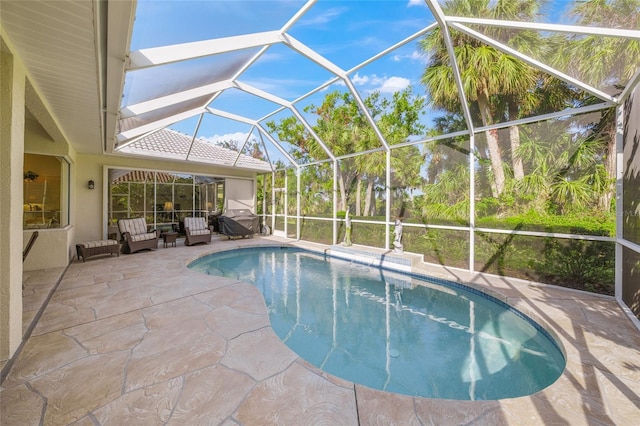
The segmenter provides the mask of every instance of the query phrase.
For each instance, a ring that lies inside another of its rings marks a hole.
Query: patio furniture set
[[[178,235],[175,228],[171,231],[162,232],[158,229],[150,229],[143,217],[118,219],[118,227],[121,237],[121,242],[113,239],[91,241],[76,244],[77,258],[82,258],[83,262],[90,257],[103,254],[115,254],[119,256],[120,252],[129,254],[146,249],[156,249],[161,238],[165,248],[169,245],[175,247]],[[219,231],[230,239],[232,237],[251,237],[259,230],[258,216],[247,210],[230,210],[227,214],[218,216],[220,223]],[[195,244],[211,242],[213,232],[204,217],[188,217],[184,219],[185,245],[190,246]]]

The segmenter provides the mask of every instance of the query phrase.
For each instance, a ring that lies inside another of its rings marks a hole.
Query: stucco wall
[[[24,67],[16,58],[4,52],[0,52],[0,133],[0,207],[0,360],[6,360],[14,353],[22,340],[22,275],[23,271],[21,254],[22,240],[22,211],[23,197],[22,188],[23,176],[24,122],[25,102],[24,98],[26,77]]]
[[[70,224],[62,228],[38,229],[39,235],[23,265],[24,271],[61,267],[67,266],[74,255],[73,245],[75,230],[72,221]],[[70,168],[73,172],[73,166],[76,154],[72,147],[67,143],[54,141],[41,125],[35,120],[28,117],[25,121],[24,146],[24,152],[33,154],[48,155],[64,158],[71,166]],[[67,191],[67,176],[63,176],[61,180],[61,194],[65,195],[61,198],[65,200],[69,195]],[[23,230],[23,250],[27,244],[34,230]],[[73,212],[73,203],[69,209],[70,217]]]
[[[27,119],[25,122],[25,145],[24,147],[25,153],[41,154],[46,155],[52,155],[62,157],[73,157],[74,153],[69,144],[54,141],[40,124],[35,119]]]
[[[231,209],[249,209],[255,213],[255,181],[250,181],[230,178],[225,180],[225,194],[226,208]]]
[[[75,245],[72,245],[74,238],[74,227],[70,226],[60,229],[38,229],[39,234],[23,265],[25,271],[62,267],[67,266],[73,257]],[[25,230],[23,233],[24,237],[23,239],[25,248],[35,230]]]

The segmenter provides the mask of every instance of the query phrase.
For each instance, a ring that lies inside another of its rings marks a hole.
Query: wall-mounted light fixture
[[[89,180],[88,183],[88,189],[94,190],[93,189],[95,188],[95,184],[93,180]]]

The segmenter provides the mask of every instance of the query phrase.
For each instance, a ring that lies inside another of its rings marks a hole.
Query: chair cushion
[[[146,233],[142,234],[131,235],[131,241],[135,242],[142,241],[146,240],[157,239],[157,234],[154,232],[150,233]]]
[[[202,217],[188,217],[184,219],[184,227],[189,228],[191,235],[204,235],[202,234],[195,234],[194,230],[195,231],[204,230],[208,230],[208,228],[204,218]]]
[[[145,218],[133,218],[131,219],[122,219],[118,221],[119,229],[121,233],[129,232],[131,235],[146,234],[147,232],[147,226]],[[147,239],[146,237],[142,239]]]
[[[192,231],[190,228],[189,233],[190,231],[190,235],[196,236],[197,235],[208,235],[212,232],[208,229],[194,230]]]
[[[78,245],[84,246],[86,248],[91,248],[109,246],[118,244],[118,241],[114,240],[98,240],[96,241],[92,241],[79,243]]]

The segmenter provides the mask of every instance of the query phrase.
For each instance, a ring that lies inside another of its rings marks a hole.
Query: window
[[[117,238],[117,220],[121,218],[144,217],[148,225],[161,230],[178,229],[182,232],[182,221],[185,217],[194,216],[201,216],[206,218],[220,214],[224,205],[224,178],[173,173],[160,171],[148,171],[113,169],[109,171],[110,180],[109,191],[109,238]]]
[[[61,157],[33,154],[24,154],[23,213],[23,229],[60,228],[68,225],[69,163]]]

